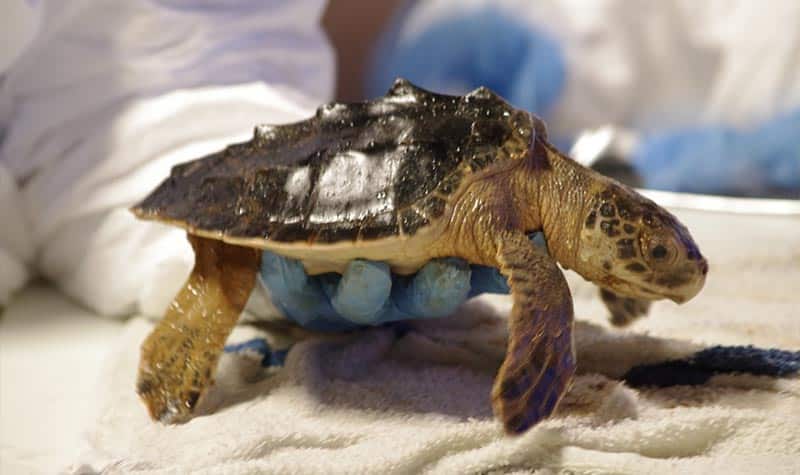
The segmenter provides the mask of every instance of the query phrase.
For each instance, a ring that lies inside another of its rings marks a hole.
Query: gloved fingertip
[[[445,258],[430,261],[417,272],[410,280],[406,278],[392,296],[396,305],[401,312],[407,313],[419,318],[433,318],[442,317],[450,314],[467,299],[470,291],[471,269],[465,261],[455,258]]]
[[[308,276],[303,265],[300,261],[275,254],[265,250],[262,255],[261,269],[258,278],[262,285],[267,288],[273,304],[289,319],[303,326],[307,325],[317,320],[331,318],[335,316],[328,298],[323,291],[318,279]]]
[[[261,261],[261,270],[259,274],[259,278],[262,282],[273,294],[277,293],[282,294],[294,291],[298,291],[306,286],[308,281],[308,276],[301,262],[297,260],[284,257],[268,251],[263,251]]]
[[[361,260],[354,260],[349,263],[338,284],[330,296],[331,304],[341,317],[355,323],[365,325],[373,325],[380,322],[376,321],[390,296],[392,286],[391,271],[386,263]]]

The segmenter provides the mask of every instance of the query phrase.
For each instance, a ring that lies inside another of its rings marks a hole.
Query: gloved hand
[[[505,278],[494,268],[469,264],[455,257],[431,260],[414,275],[404,276],[393,274],[386,263],[358,260],[351,261],[342,275],[336,274],[308,275],[299,261],[264,251],[259,279],[270,294],[271,301],[287,318],[308,329],[319,331],[341,331],[401,320],[444,317],[450,314],[467,299],[482,293],[509,293],[509,288]],[[542,247],[546,246],[540,234],[533,234],[532,241]]]
[[[450,15],[410,35],[407,17],[399,17],[387,33],[382,37],[373,57],[373,63],[367,79],[367,91],[370,96],[383,95],[396,77],[404,77],[425,88],[443,93],[461,94],[481,86],[486,86],[504,97],[514,106],[542,115],[559,99],[566,83],[566,64],[559,44],[543,31],[513,16],[508,10],[492,6],[454,10]],[[415,9],[410,7],[409,14]]]
[[[800,136],[796,133],[800,126],[800,108],[742,130],[727,126],[708,126],[697,128],[653,133],[645,137],[633,152],[633,164],[644,178],[646,187],[663,190],[746,196],[796,198],[800,193]]]

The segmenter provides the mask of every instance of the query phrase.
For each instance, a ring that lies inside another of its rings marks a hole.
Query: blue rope
[[[628,371],[623,378],[628,385],[634,387],[652,386],[657,387],[666,387],[678,385],[698,385],[706,383],[711,377],[718,374],[742,373],[780,377],[792,375],[800,372],[800,353],[776,349],[763,349],[752,346],[714,346],[698,352],[688,358],[653,364],[635,366]]]
[[[276,350],[272,350],[266,340],[262,338],[255,338],[244,342],[236,344],[226,345],[223,350],[227,353],[244,353],[253,352],[262,356],[261,365],[264,367],[283,366],[289,349]]]
[[[679,385],[688,385],[692,386],[704,384],[714,375],[721,374],[742,373],[778,377],[786,377],[800,372],[800,351],[794,352],[776,349],[764,349],[751,346],[714,346],[700,351],[684,359],[666,361],[659,363],[634,366],[623,376],[623,380],[631,387],[667,387]],[[241,343],[228,345],[223,349],[228,353],[243,353],[254,352],[261,355],[261,366],[266,367],[283,367],[288,353],[288,349],[272,350],[264,338],[255,338]],[[393,325],[397,338],[401,338],[411,329],[408,325],[396,321]]]

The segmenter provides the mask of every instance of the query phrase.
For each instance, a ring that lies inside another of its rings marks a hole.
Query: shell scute
[[[400,234],[399,224],[396,212],[392,210],[376,216],[371,217],[360,224],[359,229],[358,240],[367,241],[376,240],[382,238],[396,236]]]
[[[480,170],[499,160],[516,159],[526,153],[535,126],[527,113],[517,111],[495,94],[484,87],[462,97],[435,94],[399,79],[384,97],[361,103],[332,103],[321,106],[310,119],[290,124],[256,126],[251,141],[231,145],[222,151],[173,168],[171,176],[133,210],[140,217],[165,221],[214,235],[255,238],[280,241],[334,242],[338,240],[373,239],[401,234],[411,235],[444,215],[448,200],[474,171]]]

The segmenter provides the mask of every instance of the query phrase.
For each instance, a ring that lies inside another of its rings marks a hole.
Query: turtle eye
[[[647,252],[648,260],[655,265],[666,265],[671,264],[677,254],[675,244],[669,239],[655,239],[648,243]]]
[[[667,248],[664,246],[659,244],[654,247],[651,251],[651,256],[655,259],[663,259],[667,257],[668,253]]]

